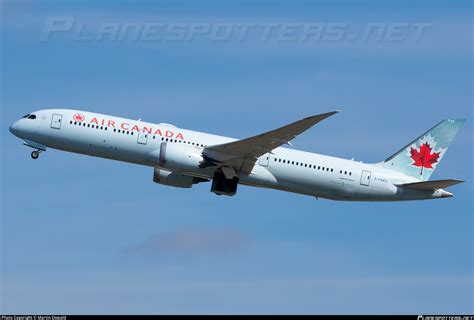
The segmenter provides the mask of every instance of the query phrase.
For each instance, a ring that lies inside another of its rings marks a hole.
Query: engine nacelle
[[[193,184],[201,182],[209,180],[194,177],[182,174],[161,169],[155,168],[154,171],[153,181],[156,183],[180,188],[191,188]]]
[[[195,172],[199,167],[203,159],[201,154],[202,150],[198,147],[180,143],[169,143],[163,142],[160,147],[160,152],[158,162],[159,167],[165,168],[170,171],[187,172]]]

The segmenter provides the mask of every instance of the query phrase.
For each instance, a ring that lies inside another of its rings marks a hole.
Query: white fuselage
[[[177,165],[168,162],[161,168],[158,160],[162,144],[183,146],[183,150],[187,150],[199,155],[205,147],[235,141],[236,139],[178,128],[167,124],[157,124],[82,111],[63,109],[51,109],[33,112],[37,119],[19,119],[10,129],[12,133],[24,140],[27,145],[40,149],[52,148],[77,153],[149,166],[200,178],[212,179],[215,167],[200,168],[196,166]],[[378,164],[369,164],[280,147],[258,158],[251,174],[238,173],[239,183],[251,186],[269,188],[336,200],[371,201],[388,201],[443,198],[443,191],[412,191],[399,188],[396,184],[415,182],[420,180],[384,168]]]

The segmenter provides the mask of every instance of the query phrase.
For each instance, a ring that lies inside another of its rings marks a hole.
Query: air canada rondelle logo
[[[81,122],[85,120],[85,116],[81,114],[75,114],[73,117],[74,121]]]

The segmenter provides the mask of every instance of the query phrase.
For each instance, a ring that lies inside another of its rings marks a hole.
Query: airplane
[[[455,136],[464,123],[466,119],[447,119],[440,122],[417,138],[383,161],[370,164],[286,148],[295,137],[327,118],[339,112],[334,111],[308,117],[273,130],[244,139],[237,139],[179,128],[171,124],[161,123],[157,124],[79,110],[61,109],[49,109],[36,111],[21,118],[10,126],[10,133],[23,140],[23,144],[34,149],[30,156],[35,159],[49,148],[153,167],[153,181],[159,184],[181,188],[191,188],[194,184],[212,181],[210,191],[218,195],[234,196],[239,184],[249,186],[274,189],[326,199],[352,201],[391,201],[420,200],[453,197],[453,194],[443,189],[464,182],[456,179],[428,180],[443,157]]]

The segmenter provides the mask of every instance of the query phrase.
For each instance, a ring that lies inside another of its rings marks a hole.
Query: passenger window
[[[90,124],[88,124],[87,127],[90,127]]]

